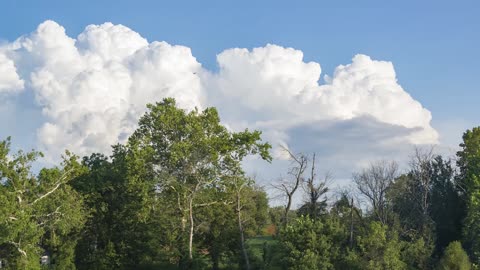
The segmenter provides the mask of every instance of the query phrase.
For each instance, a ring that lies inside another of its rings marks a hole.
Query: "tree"
[[[413,189],[410,193],[411,197],[410,200],[413,200],[417,206],[416,209],[418,209],[420,218],[419,221],[419,229],[421,234],[430,234],[432,223],[429,213],[431,206],[431,193],[433,177],[432,164],[434,157],[433,148],[423,150],[419,148],[415,148],[414,154],[410,161],[410,170],[409,174],[414,184],[411,188]]]
[[[152,255],[158,247],[150,249],[148,243],[149,243],[152,221],[143,214],[141,202],[146,200],[144,193],[140,192],[142,188],[138,182],[129,182],[128,173],[127,154],[128,150],[123,145],[115,145],[110,159],[103,154],[95,153],[83,158],[82,165],[86,168],[85,172],[74,179],[71,184],[83,197],[89,212],[88,219],[77,249],[77,264],[80,269],[122,269],[141,264],[143,256]],[[150,210],[149,215],[153,215]]]
[[[436,156],[432,162],[432,179],[430,215],[434,223],[436,254],[438,254],[445,249],[448,244],[456,240],[461,240],[462,232],[462,223],[465,213],[465,203],[460,196],[459,188],[457,183],[455,170],[450,160],[445,160],[440,156]]]
[[[339,199],[333,203],[332,207],[329,213],[331,217],[339,219],[341,224],[346,227],[348,227],[349,232],[348,247],[353,250],[355,238],[354,235],[358,230],[358,229],[363,223],[361,211],[360,209],[354,206],[354,200],[352,195],[350,195],[350,191],[345,190],[340,193]]]
[[[241,162],[245,156],[259,154],[262,159],[271,160],[269,153],[270,146],[267,142],[262,144],[259,131],[230,132],[221,124],[217,111],[213,108],[208,108],[200,112],[196,109],[190,112],[177,108],[174,99],[165,99],[161,102],[147,105],[148,111],[139,121],[139,127],[129,139],[128,146],[134,154],[138,163],[134,170],[140,173],[134,173],[135,178],[141,179],[146,177],[155,181],[152,191],[158,195],[172,194],[175,198],[175,206],[180,216],[179,226],[187,237],[186,257],[190,265],[193,258],[193,247],[195,231],[195,213],[197,208],[218,204],[223,202],[212,197],[202,195],[212,189],[223,190],[225,186],[223,175],[230,173],[240,174]]]
[[[353,175],[353,180],[359,192],[367,199],[371,206],[374,214],[379,221],[384,225],[388,224],[389,214],[389,207],[386,196],[388,189],[395,180],[397,176],[398,166],[396,162],[379,161],[371,164],[369,168],[365,169],[361,172]]]
[[[242,199],[243,199],[243,192],[249,184],[247,179],[240,178],[235,176],[232,182],[233,190],[235,198],[235,211],[237,215],[237,219],[238,229],[240,237],[240,243],[244,261],[245,263],[245,269],[250,270],[250,263],[246,247],[245,246],[244,218],[242,217],[243,209],[245,204]]]
[[[426,171],[425,177],[429,177],[428,184],[424,185],[415,175],[420,173],[415,172],[415,167],[411,168],[409,172],[397,178],[397,179],[388,192],[388,198],[391,204],[393,212],[397,215],[401,230],[400,234],[405,239],[414,240],[418,238],[422,238],[429,244],[435,244],[435,255],[439,255],[449,242],[461,239],[461,224],[463,217],[464,208],[463,203],[460,197],[455,179],[455,170],[452,165],[450,160],[445,160],[440,156],[435,156],[430,159],[423,162],[422,170]],[[428,195],[423,193],[428,191]],[[427,198],[426,201],[421,198]]]
[[[83,204],[80,196],[72,190],[68,183],[81,169],[75,157],[67,153],[61,168],[43,169],[37,177],[31,171],[32,163],[43,154],[34,151],[26,153],[20,151],[10,157],[10,139],[0,142],[0,202],[2,206],[0,210],[0,253],[14,269],[40,269],[39,259],[41,254],[48,252],[55,257],[59,269],[74,268],[72,264],[73,259],[70,248],[75,245],[75,237],[69,235],[82,227],[84,222]],[[68,248],[64,245],[67,240],[72,242]]]
[[[282,220],[283,227],[284,226],[288,225],[289,214],[293,200],[293,196],[304,180],[304,173],[307,168],[308,163],[308,159],[306,155],[300,153],[296,155],[291,152],[288,148],[282,147],[285,152],[289,155],[292,165],[288,173],[291,178],[289,179],[281,179],[278,184],[274,184],[274,188],[280,191],[282,196],[286,197],[286,204]]]
[[[346,238],[345,231],[337,220],[326,218],[322,220],[314,220],[309,217],[298,217],[285,227],[280,235],[280,241],[285,253],[284,256],[285,263],[288,269],[306,269],[310,270],[321,269],[335,269],[335,262],[339,259],[342,240]]]
[[[454,241],[449,244],[445,250],[444,254],[440,261],[438,269],[441,270],[468,270],[472,269],[472,265],[467,254],[463,249],[460,242]]]
[[[376,221],[370,223],[365,234],[361,236],[358,236],[357,240],[359,251],[359,256],[355,257],[357,259],[356,266],[360,266],[359,269],[390,269],[394,270],[401,269],[406,269],[407,267],[406,263],[401,260],[401,244],[395,231],[388,230],[388,226]]]
[[[317,177],[315,169],[315,154],[313,154],[311,169],[310,177],[308,177],[304,184],[304,190],[307,195],[308,199],[297,211],[300,215],[307,215],[314,219],[316,219],[326,212],[327,204],[327,200],[325,197],[323,200],[319,201],[329,190],[327,186],[331,176],[328,172],[322,180],[317,180]]]
[[[463,135],[463,142],[460,144],[461,150],[457,152],[458,159],[457,164],[460,170],[459,181],[460,186],[463,190],[462,194],[466,204],[466,216],[464,220],[464,230],[463,228],[464,241],[466,248],[475,264],[480,264],[480,127],[476,127],[471,130],[467,130]]]

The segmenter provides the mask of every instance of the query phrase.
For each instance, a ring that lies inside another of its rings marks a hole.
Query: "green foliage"
[[[334,219],[313,220],[312,218],[302,216],[292,221],[285,229],[281,231],[280,238],[281,244],[285,252],[285,262],[289,269],[334,269],[335,263],[339,257],[340,246],[345,238],[345,233],[341,225]]]
[[[242,162],[247,156],[255,155],[270,162],[269,144],[262,142],[259,131],[232,132],[222,125],[216,109],[186,111],[177,107],[174,99],[166,99],[155,104],[151,104],[126,145],[113,145],[111,157],[97,152],[80,161],[68,151],[59,166],[32,172],[32,164],[43,155],[36,151],[10,154],[10,139],[0,142],[0,257],[6,269],[270,269],[431,269],[473,269],[467,254],[476,262],[480,260],[480,127],[465,132],[458,156],[459,175],[449,160],[434,156],[395,180],[390,173],[387,179],[379,166],[381,179],[373,177],[357,182],[359,188],[381,180],[380,190],[365,188],[364,193],[381,197],[381,208],[376,212],[366,211],[353,200],[354,194],[343,193],[333,204],[327,198],[328,188],[324,182],[316,183],[313,163],[310,178],[303,184],[309,200],[297,210],[289,209],[289,224],[278,231],[285,211],[283,207],[269,207],[267,193],[243,173]],[[39,261],[40,255],[49,255],[52,264],[42,267]],[[462,236],[466,253],[458,241]]]
[[[458,185],[454,168],[450,160],[446,161],[440,156],[437,156],[432,163],[433,170],[432,181],[432,186],[430,194],[432,203],[431,202],[430,213],[431,218],[434,223],[436,255],[443,251],[450,242],[461,239],[462,233],[462,223],[465,213],[465,203],[460,196],[462,188]]]
[[[428,177],[427,185],[426,187],[415,177],[415,173],[411,171],[399,177],[389,189],[388,196],[394,213],[398,222],[400,234],[403,240],[416,242],[420,237],[426,246],[434,245],[434,256],[438,256],[449,242],[461,239],[461,225],[464,213],[464,205],[460,197],[459,189],[455,179],[455,170],[452,165],[450,160],[445,160],[440,156],[436,156],[422,164],[425,173],[424,177]],[[427,204],[426,216],[421,206],[422,202]],[[425,190],[429,191],[424,198],[421,193]]]
[[[428,243],[421,237],[420,238],[408,241],[401,241],[401,257],[402,261],[406,263],[408,269],[431,269],[432,264],[431,259],[433,248],[432,244]]]
[[[438,269],[441,270],[468,270],[472,269],[472,265],[466,253],[463,249],[460,242],[454,241],[449,244],[445,250],[444,254],[440,261]]]
[[[130,152],[128,159],[131,164],[129,168],[130,182],[146,186],[139,191],[145,194],[145,198],[154,198],[163,197],[170,198],[169,206],[176,211],[175,217],[179,217],[176,224],[169,229],[179,228],[177,245],[180,264],[192,260],[194,239],[196,226],[201,224],[193,222],[199,218],[199,208],[228,201],[228,197],[221,193],[229,187],[229,183],[242,176],[241,162],[245,156],[259,154],[263,159],[270,160],[269,150],[270,144],[260,142],[260,132],[256,131],[230,132],[222,125],[216,109],[208,108],[200,112],[196,110],[188,112],[176,107],[175,100],[171,99],[165,99],[161,102],[147,105],[148,111],[139,121],[139,127],[130,138],[128,145]],[[145,200],[145,210],[150,207],[151,201]]]
[[[81,172],[81,167],[74,156],[67,153],[61,168],[42,169],[37,177],[31,171],[32,163],[42,154],[37,152],[18,152],[10,157],[10,139],[0,142],[0,201],[2,206],[0,211],[0,257],[6,260],[9,268],[16,269],[40,269],[39,259],[41,254],[49,254],[55,261],[58,269],[74,269],[72,248],[76,245],[76,234],[82,229],[84,222],[83,200],[69,185],[70,180]]]
[[[395,231],[389,231],[387,226],[375,221],[369,224],[366,235],[357,237],[357,239],[360,257],[359,258],[358,264],[363,269],[406,269],[407,267],[406,263],[401,260],[401,244]]]
[[[463,191],[464,199],[466,203],[466,216],[464,222],[463,235],[464,233],[464,242],[467,250],[476,264],[480,263],[480,127],[476,127],[471,130],[467,130],[463,136],[463,141],[460,145],[461,151],[457,152],[458,159],[457,164],[460,170],[460,184]]]

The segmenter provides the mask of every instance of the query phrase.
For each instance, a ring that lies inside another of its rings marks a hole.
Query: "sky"
[[[480,92],[478,86],[480,51],[480,6],[479,2],[405,1],[389,5],[384,1],[322,1],[209,1],[41,1],[1,0],[0,5],[0,122],[0,138],[12,136],[15,149],[39,149],[45,153],[47,162],[56,162],[66,147],[82,156],[96,151],[107,152],[112,143],[124,141],[135,127],[136,120],[145,110],[145,104],[169,96],[175,97],[182,108],[217,106],[223,123],[233,130],[246,128],[263,130],[264,138],[274,146],[273,153],[278,162],[268,165],[253,159],[247,162],[247,169],[267,182],[285,172],[285,156],[277,146],[284,145],[295,152],[316,152],[322,171],[331,171],[337,179],[347,179],[355,171],[378,159],[397,159],[403,163],[414,146],[437,145],[438,152],[453,154],[464,130],[480,124]]]

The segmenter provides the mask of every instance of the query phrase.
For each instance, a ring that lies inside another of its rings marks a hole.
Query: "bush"
[[[439,270],[468,270],[472,269],[472,265],[467,254],[464,250],[461,245],[459,241],[454,241],[449,244],[445,250],[444,254],[440,261],[439,266]]]

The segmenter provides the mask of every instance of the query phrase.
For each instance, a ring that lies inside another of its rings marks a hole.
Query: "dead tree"
[[[317,180],[317,175],[315,170],[316,156],[314,152],[312,159],[311,164],[312,162],[310,175],[307,179],[303,184],[303,189],[307,195],[307,199],[303,205],[301,206],[299,210],[302,214],[307,215],[314,219],[318,218],[322,211],[326,209],[326,199],[319,201],[329,190],[327,186],[331,178],[331,174],[327,172],[322,180]]]
[[[398,166],[396,162],[392,161],[380,161],[371,164],[368,168],[359,173],[353,174],[353,180],[360,194],[366,198],[371,205],[373,213],[382,224],[387,224],[388,220],[388,205],[386,195],[388,189],[395,180],[398,174]]]
[[[424,230],[429,222],[430,197],[432,185],[432,162],[434,158],[433,146],[429,148],[415,148],[414,153],[411,157],[409,164],[410,166],[410,170],[409,174],[410,178],[413,182],[410,188],[409,193],[417,206],[421,216],[421,229]]]
[[[283,227],[288,224],[288,215],[292,205],[293,200],[293,196],[300,186],[303,181],[304,183],[304,173],[307,167],[308,163],[308,159],[306,155],[300,153],[298,154],[294,154],[289,150],[285,147],[282,147],[284,151],[288,154],[292,164],[289,170],[288,175],[290,177],[280,180],[279,183],[273,185],[274,188],[281,192],[281,195],[286,198],[286,204],[284,214],[282,220]]]
[[[415,148],[414,153],[410,160],[410,174],[412,178],[419,190],[412,192],[412,194],[415,194],[414,198],[417,202],[423,218],[428,218],[428,210],[430,206],[430,198],[429,198],[431,186],[432,178],[432,166],[431,166],[434,156],[433,151],[433,147],[429,147],[431,148],[425,149]]]

